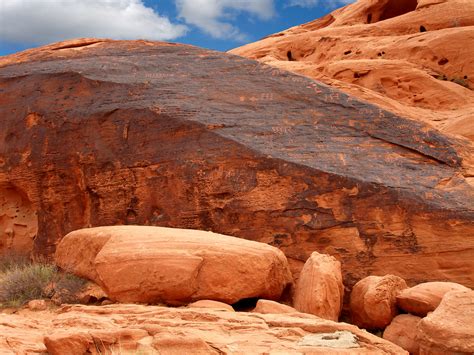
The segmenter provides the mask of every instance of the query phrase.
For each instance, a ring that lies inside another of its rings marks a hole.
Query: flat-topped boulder
[[[279,249],[266,244],[203,231],[141,226],[112,226],[84,229],[72,232],[65,236],[58,246],[55,257],[57,265],[68,271],[89,279],[102,286],[110,299],[122,302],[163,303],[177,305],[200,300],[213,300],[231,304],[246,298],[262,298],[278,300],[284,291],[292,282],[292,278],[286,257]],[[100,248],[96,247],[98,241],[104,242]],[[83,252],[91,249],[95,252]]]
[[[15,251],[31,252],[36,256],[51,256],[61,238],[71,231],[91,226],[133,224],[204,230],[267,243],[280,248],[288,258],[295,276],[313,251],[334,256],[341,261],[344,281],[348,287],[364,277],[375,273],[400,275],[410,284],[443,279],[474,287],[474,232],[474,190],[469,183],[465,157],[474,155],[465,142],[448,136],[429,126],[391,113],[310,79],[240,57],[189,46],[147,41],[121,41],[83,39],[51,45],[0,58],[0,253]]]

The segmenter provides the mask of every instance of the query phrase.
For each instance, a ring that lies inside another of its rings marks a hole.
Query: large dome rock
[[[90,226],[133,224],[205,230],[267,243],[279,247],[287,256],[296,275],[313,251],[333,255],[341,262],[346,286],[368,275],[396,274],[411,284],[442,279],[474,287],[474,192],[467,179],[466,160],[473,153],[463,140],[448,136],[426,124],[401,117],[313,80],[236,56],[188,46],[154,42],[85,39],[55,44],[0,58],[0,189],[7,192],[0,199],[0,252],[22,251],[51,256],[61,238],[71,231]]]

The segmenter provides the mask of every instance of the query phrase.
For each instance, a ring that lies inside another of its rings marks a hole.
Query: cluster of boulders
[[[396,344],[413,354],[433,354],[472,353],[474,349],[474,291],[459,284],[448,282],[426,282],[409,288],[404,280],[394,275],[370,276],[359,281],[353,288],[350,299],[350,305],[353,323],[359,327],[371,330],[383,330],[383,338]]]
[[[279,249],[265,244],[213,233],[201,231],[154,227],[114,226],[78,230],[67,235],[57,247],[56,262],[61,268],[92,281],[101,287],[109,299],[115,302],[142,303],[217,309],[232,311],[240,305],[248,303],[252,312],[262,314],[307,313],[332,321],[338,321],[343,307],[344,289],[341,265],[334,257],[314,252],[306,262],[299,275],[298,280],[294,282],[286,257]],[[350,309],[353,323],[359,327],[373,331],[383,331],[383,337],[412,353],[446,353],[474,351],[474,291],[461,285],[448,282],[428,282],[409,288],[402,278],[392,275],[366,277],[354,285],[350,297]],[[460,322],[464,322],[465,327],[459,327]]]

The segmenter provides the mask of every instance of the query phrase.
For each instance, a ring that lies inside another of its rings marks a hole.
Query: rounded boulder
[[[65,236],[58,246],[56,253],[56,263],[62,268],[90,279],[103,287],[110,299],[120,302],[164,303],[172,305],[180,305],[199,300],[213,300],[231,304],[243,299],[255,297],[278,300],[285,289],[292,281],[291,275],[286,257],[279,249],[266,244],[204,231],[142,226],[113,226],[84,229],[72,232]]]
[[[386,275],[384,276],[369,276],[359,281],[353,288],[350,299],[350,306],[353,323],[362,328],[371,329],[382,329],[391,323],[392,319],[397,315],[396,297],[403,289],[407,288],[407,284],[402,278],[392,275]]]

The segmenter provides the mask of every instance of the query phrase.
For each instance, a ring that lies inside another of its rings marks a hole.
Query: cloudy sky
[[[227,50],[259,39],[267,35],[320,17],[329,12],[355,0],[0,0],[0,55],[4,55],[28,48],[61,40],[82,37],[95,37],[119,39],[148,39],[181,42],[218,50]]]

